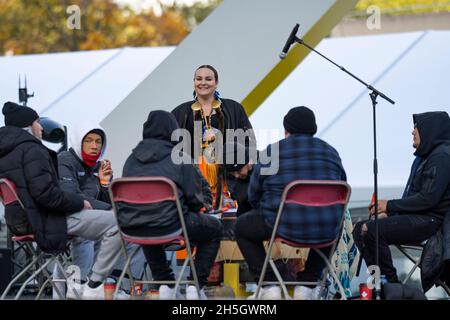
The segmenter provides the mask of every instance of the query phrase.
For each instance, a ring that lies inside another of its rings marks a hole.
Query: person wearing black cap
[[[199,284],[202,289],[208,282],[208,275],[217,255],[222,233],[222,225],[220,220],[208,214],[201,214],[200,211],[208,201],[211,206],[211,191],[208,190],[209,195],[205,195],[202,187],[206,182],[199,171],[192,163],[189,156],[175,151],[176,144],[171,140],[172,132],[180,127],[172,113],[158,110],[149,113],[147,121],[143,124],[143,139],[132,151],[123,168],[123,177],[154,176],[163,176],[173,181],[177,186],[180,196],[181,207],[183,211],[190,241],[196,243],[197,250],[195,262]],[[158,236],[177,232],[181,227],[175,203],[168,202],[130,208],[128,218],[124,218],[122,229],[130,235]],[[163,246],[144,246],[143,250],[152,273],[153,280],[174,280],[174,274],[167,261]],[[199,295],[194,285],[186,288],[186,299],[193,299],[206,298],[203,288]],[[166,285],[160,285],[159,294],[160,299],[171,299],[175,289]],[[182,156],[189,161],[179,164],[175,163],[173,156]],[[179,292],[175,296],[180,298]]]
[[[259,162],[255,165],[250,180],[248,195],[250,203],[255,209],[238,217],[235,228],[235,234],[238,245],[249,266],[250,270],[256,278],[260,275],[266,254],[262,241],[270,238],[284,187],[289,183],[296,180],[346,180],[346,175],[338,153],[334,148],[324,141],[314,136],[317,130],[314,112],[305,106],[292,108],[284,118],[285,139],[267,147],[266,154],[271,154],[272,161],[278,162],[278,172],[272,175],[264,175],[262,170],[271,165]],[[277,231],[279,235],[292,240],[309,238],[320,239],[329,239],[331,228],[334,232],[340,212],[340,208],[333,208],[330,212],[330,221],[323,221],[318,226],[314,212],[297,215],[295,205],[286,206]],[[305,271],[298,273],[297,280],[315,282],[320,279],[324,264],[317,253],[311,251],[305,266]],[[314,299],[316,292],[313,286],[297,286],[294,291],[294,299]],[[277,286],[268,286],[261,289],[261,299],[281,299],[281,289]],[[271,268],[267,269],[265,281],[276,281],[276,277]],[[327,255],[330,247],[321,250]],[[314,228],[304,228],[307,224],[314,225]]]
[[[43,129],[39,122],[39,116],[36,111],[31,108],[24,106],[22,106],[12,102],[6,102],[4,105],[3,110],[5,126],[11,126],[15,127],[22,128],[27,131],[41,140],[42,138]]]
[[[2,110],[5,120],[5,126],[0,128],[0,176],[12,180],[16,186],[19,197],[25,206],[25,210],[14,204],[6,206],[5,217],[10,231],[16,235],[33,234],[38,245],[44,252],[57,253],[65,251],[67,244],[68,235],[81,237],[100,241],[98,253],[90,273],[89,282],[84,287],[82,298],[99,299],[104,298],[103,281],[110,273],[120,252],[120,239],[116,222],[112,212],[104,210],[92,210],[91,204],[75,193],[63,191],[58,180],[57,166],[57,156],[55,152],[46,148],[42,143],[42,128],[39,123],[39,116],[33,109],[10,102],[6,102]]]

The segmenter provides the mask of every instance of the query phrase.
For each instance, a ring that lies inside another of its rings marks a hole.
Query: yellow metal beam
[[[281,83],[305,58],[311,52],[307,48],[299,44],[295,44],[291,49],[286,58],[280,61],[262,80],[242,101],[242,103],[248,115],[251,115],[264,101]],[[303,40],[313,48],[324,38],[328,36],[332,29],[356,4],[359,0],[340,0],[330,7],[330,8],[304,36]],[[286,36],[287,36],[290,30],[286,30]]]

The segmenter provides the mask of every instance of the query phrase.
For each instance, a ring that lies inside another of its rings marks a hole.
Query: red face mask
[[[100,156],[100,154],[94,156],[92,155],[86,154],[83,150],[82,152],[82,156],[83,162],[84,162],[91,168],[95,166]]]

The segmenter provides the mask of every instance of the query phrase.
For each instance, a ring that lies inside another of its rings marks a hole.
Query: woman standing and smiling
[[[217,90],[219,80],[217,70],[210,65],[202,65],[196,69],[194,76],[194,100],[183,103],[177,107],[172,112],[180,126],[189,131],[191,139],[191,157],[193,157],[195,148],[200,148],[201,151],[199,159],[193,159],[199,163],[200,170],[207,181],[210,187],[214,197],[213,205],[215,209],[222,208],[227,202],[223,196],[228,194],[225,176],[224,167],[215,156],[214,147],[214,142],[219,133],[223,136],[222,144],[226,143],[226,130],[231,129],[235,130],[239,129],[246,130],[253,129],[242,105],[234,100],[221,98]],[[201,123],[201,139],[196,139],[194,132],[194,122]],[[254,141],[253,132],[250,138]]]

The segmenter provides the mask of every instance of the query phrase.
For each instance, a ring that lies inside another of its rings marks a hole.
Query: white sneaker
[[[78,300],[83,298],[83,293],[84,285],[73,280],[68,279],[67,282],[67,286],[66,299]],[[77,292],[78,296],[76,295]]]
[[[171,300],[173,299],[179,300],[183,299],[183,297],[179,291],[175,293],[175,298],[174,298],[175,288],[172,288],[167,285],[161,285],[159,288],[159,299],[162,300]]]
[[[321,287],[319,286],[314,287],[316,288],[310,288],[306,286],[296,286],[294,290],[294,300],[315,300],[319,298],[319,295]]]
[[[186,299],[189,300],[207,300],[206,293],[205,295],[204,289],[201,289],[200,292],[200,297],[199,297],[196,286],[191,285],[186,288]]]
[[[119,300],[128,300],[130,299],[130,295],[123,290],[121,289],[119,289],[119,291],[117,293],[116,299]]]
[[[103,283],[96,288],[90,288],[86,282],[83,287],[83,300],[105,300],[104,285]]]
[[[273,285],[271,286],[261,287],[259,294],[259,298],[263,300],[280,300],[282,299],[281,290],[279,286]],[[252,300],[256,299],[256,291],[255,293],[248,297],[247,299]]]

